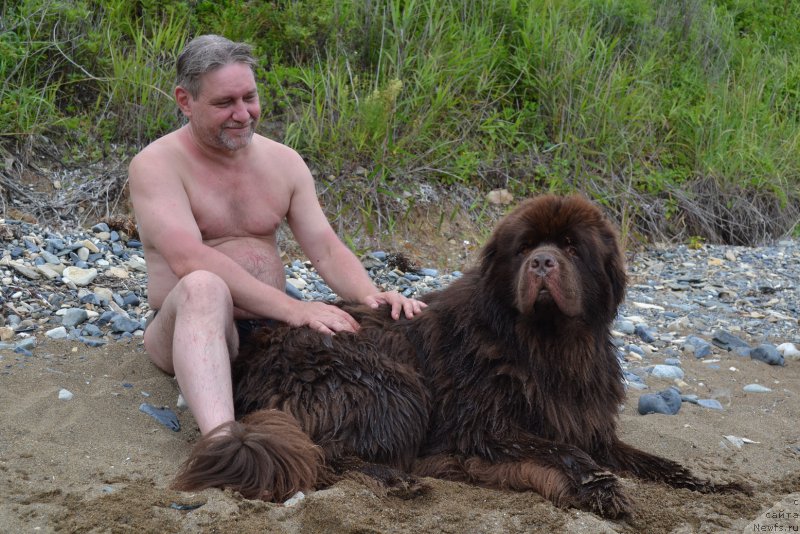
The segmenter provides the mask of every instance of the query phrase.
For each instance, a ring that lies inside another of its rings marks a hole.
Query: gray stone
[[[743,389],[745,392],[756,393],[762,393],[771,392],[772,390],[760,384],[755,383],[746,385]]]
[[[617,320],[614,325],[614,329],[624,334],[630,335],[634,334],[635,330],[635,326],[632,321],[624,320]]]
[[[88,319],[88,314],[86,310],[82,308],[71,308],[66,310],[65,311],[62,320],[63,326],[68,327],[74,327],[80,325]]]
[[[113,332],[125,332],[132,333],[141,328],[141,324],[138,320],[134,320],[128,317],[121,315],[116,315],[111,321],[111,328]]]
[[[680,393],[674,388],[669,388],[654,394],[645,394],[640,397],[638,403],[638,412],[642,415],[646,415],[656,413],[670,415],[676,414],[680,409],[682,401]]]
[[[715,399],[698,399],[697,404],[703,407],[716,410],[722,411],[724,409],[720,402]]]
[[[775,346],[770,344],[762,344],[750,351],[750,358],[756,360],[764,362],[770,365],[774,365],[783,366],[785,363],[783,355],[780,354]]]
[[[679,367],[671,365],[663,365],[659,364],[654,366],[650,371],[651,376],[659,378],[672,380],[677,379],[683,379],[685,375],[684,371]]]
[[[706,341],[696,336],[688,336],[685,341],[684,346],[684,350],[692,354],[699,359],[711,355],[711,345]]]
[[[715,332],[712,338],[712,343],[722,349],[730,351],[738,347],[749,348],[748,343],[728,332],[724,330],[720,330]]]

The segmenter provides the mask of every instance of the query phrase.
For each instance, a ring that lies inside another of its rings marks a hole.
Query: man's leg
[[[197,271],[183,277],[167,297],[157,315],[146,330],[144,337],[145,347],[152,361],[161,369],[176,376],[182,393],[204,436],[219,425],[234,420],[230,361],[238,351],[238,336],[233,319],[233,305],[227,286],[221,278],[207,271]]]

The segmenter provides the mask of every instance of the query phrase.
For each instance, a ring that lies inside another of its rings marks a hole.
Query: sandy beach
[[[796,422],[800,403],[800,366],[794,361],[781,368],[721,352],[717,369],[688,357],[684,363],[689,385],[683,392],[721,400],[724,412],[684,403],[678,415],[638,415],[636,409],[639,392],[631,389],[620,420],[622,438],[641,448],[676,460],[717,481],[745,480],[754,486],[754,495],[704,495],[631,479],[622,482],[636,503],[634,515],[626,521],[611,522],[581,511],[558,509],[535,494],[483,489],[459,483],[431,480],[428,494],[409,501],[376,493],[354,480],[344,480],[331,488],[311,493],[292,506],[246,500],[229,491],[209,490],[193,494],[169,490],[170,481],[199,434],[190,412],[177,410],[177,383],[150,364],[139,339],[93,348],[72,341],[43,341],[27,356],[3,350],[0,356],[0,532],[357,532],[361,533],[472,532],[757,532],[780,525],[790,533],[800,522],[800,427]],[[182,430],[175,433],[138,409],[142,402],[174,408],[179,415]],[[766,393],[744,393],[743,385],[755,381],[773,390]],[[738,448],[726,435],[752,440]],[[73,393],[72,400],[59,400],[61,388]],[[652,382],[650,392],[658,389],[658,382]]]

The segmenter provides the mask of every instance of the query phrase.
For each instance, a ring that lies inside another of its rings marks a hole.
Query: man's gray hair
[[[248,65],[254,71],[256,63],[251,46],[246,43],[237,43],[219,35],[207,34],[195,38],[185,45],[177,60],[177,84],[187,90],[196,99],[200,91],[201,77],[207,73],[229,64],[236,63],[242,63]]]

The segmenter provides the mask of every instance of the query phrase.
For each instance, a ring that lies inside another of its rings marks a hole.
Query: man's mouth
[[[248,123],[242,124],[237,123],[225,124],[223,126],[224,129],[237,130],[243,130],[247,129],[248,130],[252,128],[253,124],[252,122]]]

